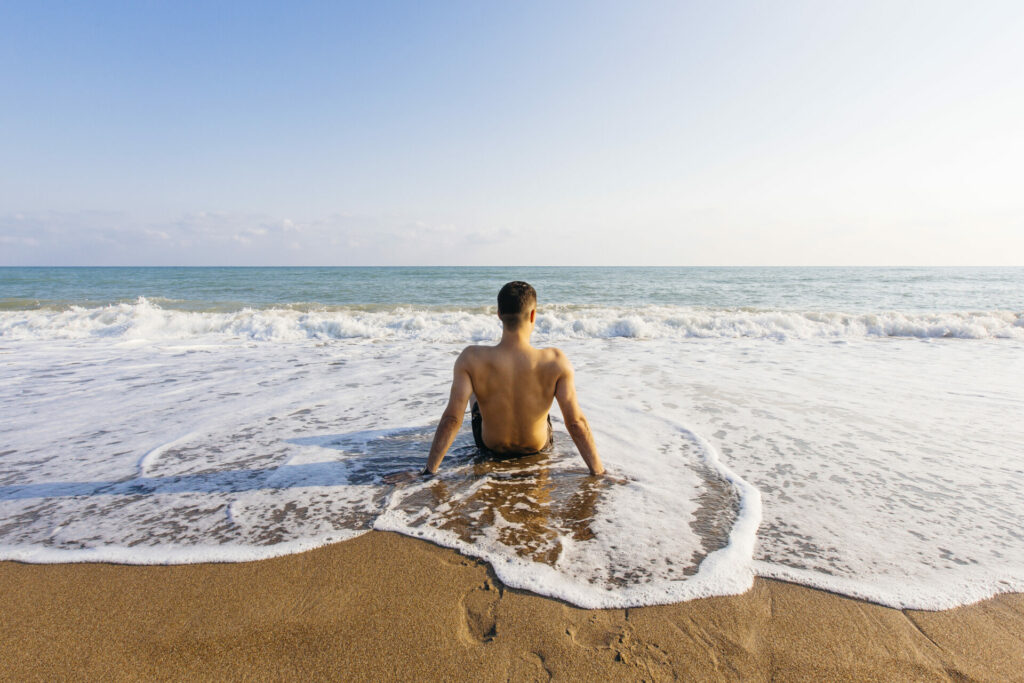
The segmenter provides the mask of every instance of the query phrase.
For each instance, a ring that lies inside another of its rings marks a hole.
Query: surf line
[[[716,578],[716,594],[741,594],[752,588],[755,575],[753,557],[754,547],[763,512],[761,492],[726,465],[713,445],[693,429],[675,420],[665,420],[701,450],[703,461],[730,484],[739,496],[740,509],[729,533],[727,545],[707,555],[700,564],[697,576],[692,580],[696,583],[703,575]]]

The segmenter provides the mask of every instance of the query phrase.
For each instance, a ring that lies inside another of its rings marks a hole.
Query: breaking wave
[[[104,337],[127,339],[163,340],[213,336],[259,341],[283,341],[349,339],[414,339],[437,342],[497,340],[501,333],[493,310],[403,306],[315,308],[307,305],[272,308],[247,308],[231,311],[194,311],[166,308],[142,297],[134,302],[95,307],[70,306],[60,309],[0,310],[0,339],[74,339]],[[1024,340],[1024,312],[1005,311],[913,312],[890,311],[865,313],[748,309],[713,309],[665,306],[616,307],[548,305],[538,313],[535,335],[542,341],[595,338],[752,338],[777,339],[896,337]]]

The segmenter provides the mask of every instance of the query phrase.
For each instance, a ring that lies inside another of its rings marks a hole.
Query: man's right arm
[[[473,390],[472,381],[469,372],[469,363],[467,351],[463,351],[455,362],[453,381],[450,392],[449,402],[437,427],[428,458],[423,474],[435,474],[441,462],[458,433],[462,423],[468,402]]]
[[[555,388],[555,397],[561,410],[564,422],[577,448],[591,473],[595,475],[602,475],[605,471],[596,447],[590,427],[578,403],[574,381],[574,372],[571,364],[562,352],[558,351],[558,360],[561,372]]]

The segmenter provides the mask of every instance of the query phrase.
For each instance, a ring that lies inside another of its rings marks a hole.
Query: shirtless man
[[[573,369],[565,355],[557,348],[536,349],[529,343],[536,316],[536,291],[526,282],[514,281],[503,286],[498,295],[498,314],[504,326],[501,341],[495,346],[468,346],[456,360],[449,401],[437,428],[423,476],[435,473],[461,427],[468,402],[475,395],[473,407],[473,432],[477,446],[482,452],[501,457],[538,453],[551,447],[552,437],[549,412],[553,398],[558,401],[566,427],[592,475],[605,473],[588,423],[577,402]]]

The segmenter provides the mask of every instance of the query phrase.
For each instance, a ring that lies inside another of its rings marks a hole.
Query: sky
[[[1018,1],[692,2],[154,2],[0,2],[0,265],[1024,265],[1024,3]]]

